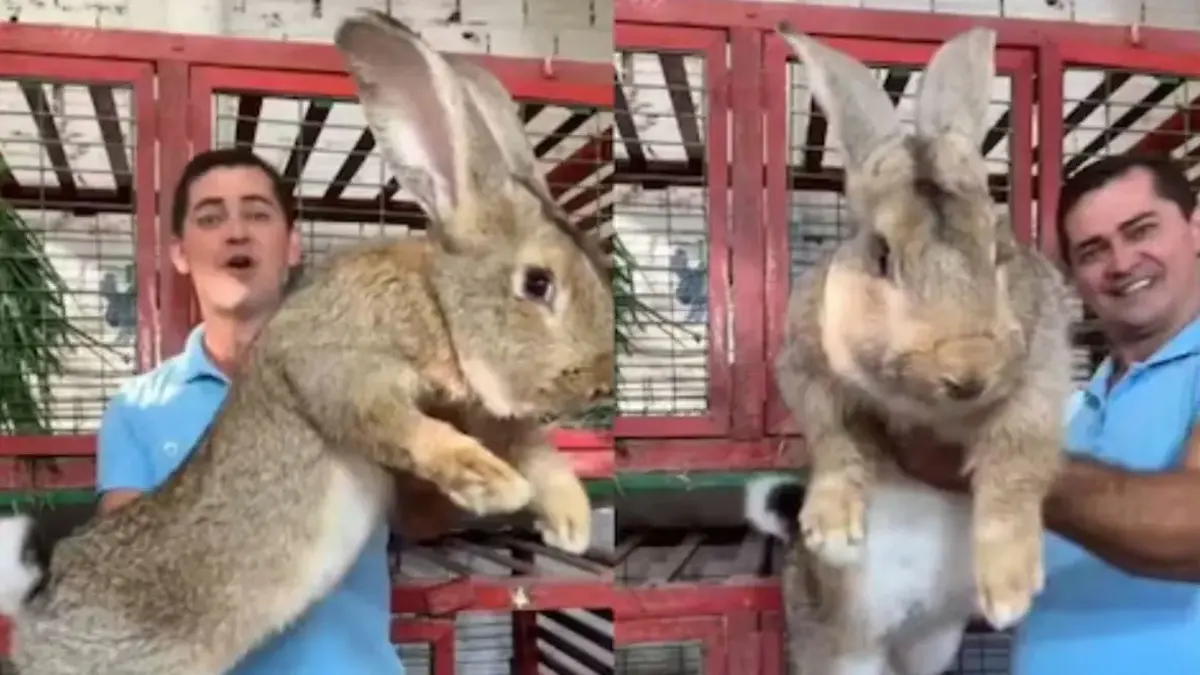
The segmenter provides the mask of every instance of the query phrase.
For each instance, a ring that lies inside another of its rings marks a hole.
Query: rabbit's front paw
[[[799,516],[800,530],[806,547],[827,564],[837,567],[845,567],[855,564],[861,556],[861,545],[864,534],[865,498],[861,489],[853,481],[840,477],[824,477],[814,480],[810,487]]]
[[[423,466],[424,478],[436,484],[449,499],[461,508],[479,516],[514,513],[527,506],[533,495],[532,485],[511,466],[470,438],[464,436],[459,444],[439,451],[431,466]]]
[[[590,545],[592,517],[590,502],[583,486],[576,478],[561,483],[537,496],[537,517],[536,526],[546,544],[576,555],[584,553]]]
[[[980,530],[976,537],[974,554],[980,611],[998,632],[1014,625],[1024,617],[1031,607],[1034,597],[1042,590],[1045,578],[1042,557],[1042,542],[1040,522],[1034,515],[1032,523],[1004,524],[985,521],[976,525]]]

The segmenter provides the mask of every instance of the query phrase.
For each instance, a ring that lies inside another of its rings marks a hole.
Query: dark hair
[[[270,179],[274,196],[278,202],[288,227],[294,227],[294,199],[287,183],[276,169],[253,152],[243,148],[234,147],[208,150],[197,154],[186,165],[175,187],[171,218],[171,231],[176,238],[182,235],[190,200],[190,189],[195,182],[213,169],[220,168],[253,167],[260,170]]]
[[[1066,220],[1069,213],[1086,195],[1138,169],[1151,173],[1154,189],[1158,196],[1175,204],[1186,219],[1191,218],[1197,206],[1197,198],[1182,167],[1168,156],[1121,154],[1104,157],[1088,165],[1068,178],[1061,187],[1056,216],[1056,227],[1061,259],[1065,265],[1070,266],[1069,251],[1066,234]]]

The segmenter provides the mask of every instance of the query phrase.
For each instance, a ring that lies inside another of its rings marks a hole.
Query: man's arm
[[[1193,430],[1178,469],[1169,472],[1146,474],[1129,472],[1084,459],[1074,459],[1068,462],[1044,508],[1047,527],[1073,540],[1104,560],[1133,574],[1177,580],[1200,581],[1200,427],[1199,423]]]
[[[103,514],[131,502],[144,492],[152,488],[153,472],[144,445],[138,438],[130,421],[123,393],[118,393],[106,410],[97,435],[97,492],[101,494],[98,510]]]
[[[119,489],[103,492],[100,498],[98,509],[100,513],[107,513],[133,501],[143,493],[142,491],[126,489]]]

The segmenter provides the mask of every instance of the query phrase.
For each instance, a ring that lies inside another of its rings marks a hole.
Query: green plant
[[[70,322],[66,304],[67,284],[49,259],[38,233],[11,204],[0,199],[0,435],[49,435],[52,429],[51,386],[52,378],[63,373],[62,351],[72,346],[106,347]],[[8,178],[8,171],[0,160],[0,183]]]
[[[634,275],[637,269],[637,261],[630,251],[624,246],[619,236],[613,236],[612,290],[614,303],[614,343],[618,354],[631,354],[633,347],[633,331],[650,325],[663,326],[672,323],[670,319],[648,305],[637,296],[634,281]],[[609,427],[617,412],[617,404],[613,401],[594,406],[585,413],[579,421],[580,426],[591,427]],[[613,377],[620,382],[619,366]]]

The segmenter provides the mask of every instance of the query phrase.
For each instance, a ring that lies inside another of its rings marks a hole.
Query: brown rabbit
[[[547,441],[541,420],[575,413],[613,389],[613,307],[607,270],[596,246],[571,227],[537,171],[511,99],[482,69],[434,51],[411,30],[377,12],[344,21],[334,39],[348,61],[372,130],[393,170],[432,218],[428,237],[372,242],[334,255],[302,282],[260,334],[213,425],[190,459],[159,490],[95,520],[59,543],[44,566],[31,554],[30,517],[0,519],[0,610],[15,617],[14,661],[21,675],[218,675],[301,614],[339,580],[393,504],[394,476],[435,486],[456,505],[478,515],[532,508],[549,543],[577,553],[589,546],[589,499],[569,465]]]
[[[812,471],[803,500],[794,479],[769,478],[747,489],[747,516],[757,528],[789,541],[798,533],[784,577],[792,665],[805,675],[935,675],[949,668],[971,614],[978,610],[998,629],[1020,620],[1043,585],[1041,505],[1059,466],[1063,408],[1072,390],[1067,294],[1060,275],[1044,256],[1018,243],[992,202],[981,152],[994,70],[994,31],[970,29],[940,47],[927,66],[916,101],[915,133],[904,133],[894,105],[867,66],[783,25],[779,28],[806,67],[814,96],[829,118],[844,150],[846,203],[861,227],[795,288],[775,373],[784,402],[805,433]],[[885,447],[913,430],[930,432],[945,442],[965,446],[973,488],[971,497],[946,494],[905,478],[885,454]]]

